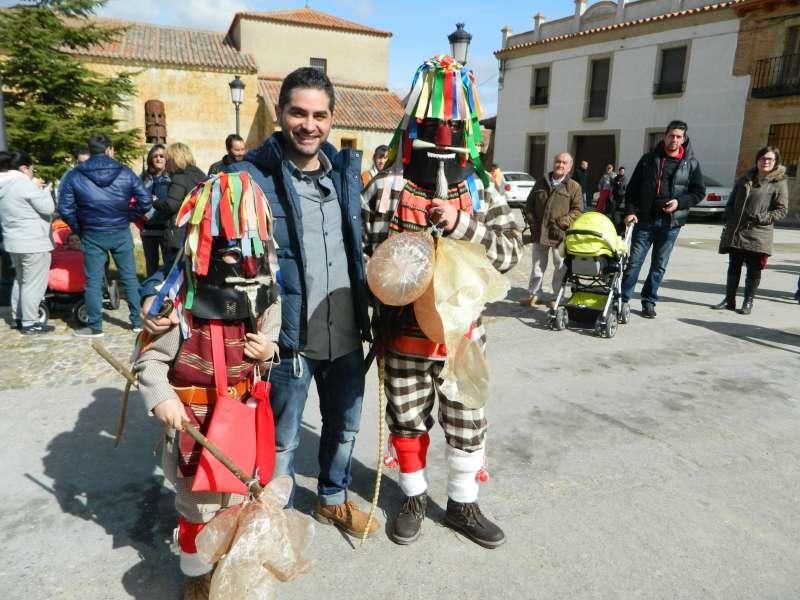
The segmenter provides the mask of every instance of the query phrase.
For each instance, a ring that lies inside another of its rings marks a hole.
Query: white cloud
[[[180,2],[168,3],[163,0],[137,0],[133,3],[129,0],[110,0],[107,5],[98,11],[99,16],[114,17],[143,22],[155,23],[181,27],[219,31],[226,31],[235,13],[246,9],[245,3],[241,0],[192,0],[188,2]]]

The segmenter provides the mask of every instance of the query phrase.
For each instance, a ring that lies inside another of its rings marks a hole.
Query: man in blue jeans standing
[[[689,139],[686,135],[688,125],[682,121],[674,120],[666,128],[663,139],[656,147],[642,156],[637,165],[627,187],[625,224],[634,223],[634,227],[629,264],[623,276],[622,287],[622,301],[627,304],[632,297],[641,267],[648,252],[652,246],[650,268],[641,292],[642,316],[652,319],[656,317],[655,306],[658,300],[658,290],[665,273],[670,256],[681,228],[687,221],[689,209],[705,197],[705,187],[699,163],[694,157]]]
[[[347,497],[351,478],[351,457],[359,428],[364,387],[364,368],[362,341],[370,339],[366,280],[361,244],[360,153],[352,150],[337,151],[326,141],[331,128],[335,102],[334,87],[322,71],[306,66],[289,74],[283,81],[278,100],[278,114],[281,131],[273,134],[261,147],[248,153],[242,161],[229,165],[227,170],[248,172],[267,195],[273,215],[273,236],[278,246],[279,280],[281,286],[282,320],[279,344],[281,362],[270,371],[272,405],[276,432],[276,474],[295,474],[295,454],[301,440],[301,421],[312,379],[317,384],[322,422],[319,445],[318,501],[313,515],[318,521],[336,526],[351,535],[360,536],[367,526],[368,515]],[[174,326],[174,320],[145,318],[145,328],[154,334]],[[154,294],[153,284],[164,277],[163,270],[142,285],[142,297]],[[373,518],[367,533],[373,534],[380,526]],[[144,316],[151,302],[147,298],[143,304]]]
[[[129,309],[130,322],[134,332],[141,329],[139,283],[136,273],[130,222],[146,214],[151,207],[152,197],[132,170],[116,161],[110,139],[105,134],[93,134],[88,141],[91,157],[68,172],[60,186],[58,206],[59,214],[75,233],[80,236],[84,257],[86,284],[84,295],[89,321],[88,326],[74,331],[77,337],[102,337],[102,286],[108,252],[112,255],[124,289]]]

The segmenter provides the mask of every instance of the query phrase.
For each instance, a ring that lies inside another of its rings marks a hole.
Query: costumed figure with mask
[[[214,464],[196,442],[181,429],[185,419],[197,427],[264,485],[271,480],[274,463],[274,429],[266,384],[260,379],[277,359],[277,341],[281,323],[281,309],[276,282],[278,266],[271,228],[271,215],[268,200],[246,173],[222,174],[197,187],[184,199],[176,219],[179,226],[187,225],[184,251],[177,259],[149,309],[154,314],[171,309],[178,311],[180,325],[157,337],[141,333],[134,368],[147,409],[165,424],[165,440],[163,462],[164,475],[175,488],[181,570],[185,576],[184,598],[207,598],[213,566],[198,555],[195,539],[204,526],[222,509],[241,503],[247,498],[247,488],[219,464]]]
[[[494,278],[516,265],[522,245],[521,234],[503,194],[489,180],[478,153],[481,114],[473,72],[444,54],[427,60],[417,71],[406,101],[405,115],[391,142],[387,168],[368,185],[362,196],[365,253],[371,258],[380,245],[393,237],[430,229],[433,224],[443,237],[438,246],[450,239],[480,255]],[[467,402],[456,387],[446,385],[445,371],[451,346],[430,338],[421,328],[412,305],[386,307],[386,302],[378,302],[378,338],[385,368],[390,451],[400,467],[399,484],[407,498],[390,526],[390,537],[399,544],[409,544],[418,538],[427,503],[426,459],[435,398],[439,400],[438,419],[446,437],[445,458],[448,469],[446,524],[484,547],[495,548],[506,540],[503,531],[482,514],[477,502],[479,481],[484,473],[486,424],[483,403]],[[467,330],[458,331],[456,337],[468,340],[484,361],[485,330],[477,313]]]

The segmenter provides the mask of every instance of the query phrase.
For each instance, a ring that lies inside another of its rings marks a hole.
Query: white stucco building
[[[640,156],[656,142],[669,120],[682,119],[689,123],[689,136],[704,173],[724,185],[733,184],[750,77],[732,75],[740,21],[733,8],[744,0],[735,0],[713,4],[700,0],[675,0],[601,1],[586,9],[584,0],[575,0],[575,14],[549,23],[539,14],[534,17],[534,29],[514,36],[508,27],[503,30],[503,47],[496,52],[501,68],[494,159],[503,169],[526,170],[537,177],[551,168],[553,154],[567,150],[579,160],[589,160],[593,187],[607,163],[627,166],[629,176]]]

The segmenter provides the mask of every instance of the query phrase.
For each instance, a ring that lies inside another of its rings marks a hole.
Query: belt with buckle
[[[173,386],[174,390],[181,402],[187,405],[209,405],[215,403],[217,398],[217,392],[216,387],[194,386],[189,386],[183,387]],[[237,400],[244,396],[250,389],[249,381],[244,381],[232,386],[227,387],[228,396],[235,400]]]

